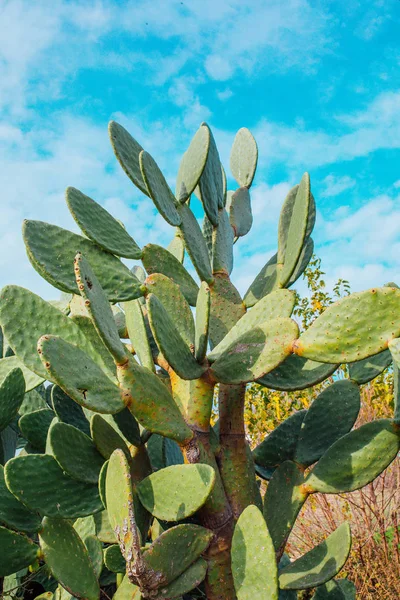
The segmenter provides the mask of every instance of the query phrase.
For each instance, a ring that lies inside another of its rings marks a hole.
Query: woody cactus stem
[[[398,387],[394,420],[383,419],[352,430],[360,407],[359,387],[393,363],[397,374],[400,364],[400,289],[394,284],[347,296],[331,306],[304,332],[292,318],[296,295],[291,289],[311,259],[316,208],[307,172],[284,200],[279,222],[277,252],[268,260],[242,298],[232,281],[233,244],[250,231],[252,223],[250,191],[257,165],[257,144],[247,128],[236,133],[229,166],[238,189],[227,192],[227,180],[211,130],[203,122],[182,158],[174,194],[153,158],[121,125],[110,123],[110,139],[119,163],[132,182],[174,230],[168,250],[152,243],[141,248],[122,224],[91,198],[74,188],[67,188],[66,201],[84,236],[39,221],[25,221],[22,231],[29,259],[36,270],[63,294],[59,300],[49,303],[22,287],[6,286],[0,294],[0,322],[3,353],[0,359],[0,428],[2,443],[0,478],[0,575],[9,587],[45,562],[49,576],[47,600],[74,598],[98,600],[102,589],[117,600],[207,598],[211,600],[294,600],[300,590],[315,588],[314,600],[332,597],[348,600],[355,598],[352,583],[336,577],[345,563],[351,546],[350,528],[345,523],[314,549],[294,561],[285,553],[288,537],[303,505],[312,493],[345,493],[366,485],[387,467],[400,450]],[[247,443],[243,414],[247,383],[254,382],[272,389],[296,391],[311,387],[327,379],[325,387],[307,410],[295,412],[251,451]],[[8,432],[27,440],[24,449],[15,458],[6,437]],[[349,379],[329,379],[341,363],[349,363]],[[202,230],[189,204],[199,199],[204,213]],[[182,263],[187,253],[198,277],[194,278]],[[130,270],[120,258],[138,261]],[[212,418],[213,406],[219,415],[217,423]]]

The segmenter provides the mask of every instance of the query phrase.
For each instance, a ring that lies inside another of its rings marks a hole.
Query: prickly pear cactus
[[[230,168],[239,188],[227,192],[226,178],[210,128],[202,123],[181,161],[174,193],[154,160],[124,128],[113,122],[109,131],[115,154],[126,174],[173,229],[168,249],[151,243],[141,248],[126,229],[96,202],[75,188],[67,188],[66,202],[83,236],[43,222],[25,221],[23,234],[29,259],[36,270],[62,293],[60,300],[48,303],[28,290],[7,285],[0,295],[0,323],[5,347],[0,362],[0,429],[3,433],[0,479],[0,573],[5,591],[29,574],[44,587],[41,598],[98,600],[101,593],[119,600],[193,598],[206,597],[210,600],[295,600],[299,590],[315,589],[314,598],[356,598],[352,583],[336,577],[344,565],[351,547],[350,527],[345,523],[314,549],[293,561],[285,552],[288,537],[300,510],[311,494],[348,492],[364,486],[384,470],[398,453],[400,414],[353,429],[360,406],[359,388],[394,361],[397,397],[400,348],[400,289],[393,284],[344,297],[330,307],[303,333],[291,316],[296,298],[292,288],[311,259],[316,208],[307,172],[284,200],[278,228],[277,251],[262,268],[242,299],[232,282],[233,246],[252,226],[250,190],[257,166],[257,144],[248,129],[240,129],[233,144]],[[293,391],[311,387],[333,375],[341,363],[349,363],[349,379],[334,378],[308,409],[293,414],[251,452],[246,441],[243,417],[246,383],[257,382],[268,388]],[[202,229],[189,204],[200,200],[204,213]],[[218,424],[210,427],[214,397],[218,396]],[[261,496],[258,476],[268,482],[265,497]],[[143,262],[129,268],[120,258]],[[17,439],[26,445],[14,458]],[[183,266],[187,254],[192,266]]]

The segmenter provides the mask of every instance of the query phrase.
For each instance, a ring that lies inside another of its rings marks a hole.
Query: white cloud
[[[231,77],[234,70],[234,66],[231,62],[220,55],[211,55],[206,58],[205,64],[205,69],[212,79],[222,81],[226,81]]]
[[[228,89],[227,89],[217,92],[217,96],[219,100],[224,102],[230,99],[233,95],[233,94],[232,90]]]
[[[162,85],[170,78],[176,76],[187,63],[218,80],[227,80],[238,70],[248,72],[253,70],[298,68],[302,70],[314,67],[328,48],[328,16],[320,9],[312,8],[308,0],[290,0],[283,4],[278,0],[272,0],[266,4],[261,0],[194,0],[188,4],[174,0],[163,0],[162,7],[150,0],[133,0],[117,5],[109,0],[91,2],[87,0],[59,0],[52,3],[51,11],[46,0],[5,0],[0,6],[0,77],[1,83],[0,108],[13,115],[26,115],[28,104],[41,99],[48,101],[62,95],[64,85],[82,68],[109,68],[133,71],[141,70],[141,77],[155,85]],[[149,51],[142,46],[149,39],[171,42],[167,53],[156,47]],[[126,38],[125,46],[116,51],[106,44],[122,33]]]
[[[329,197],[336,196],[351,188],[355,187],[356,181],[348,176],[336,176],[332,174],[324,178],[322,182],[325,188],[320,195],[323,197]]]
[[[362,110],[355,111],[337,116],[337,133],[329,133],[323,130],[315,130],[304,127],[299,127],[299,123],[292,127],[263,120],[253,129],[260,148],[260,166],[266,166],[274,162],[287,164],[289,167],[306,168],[316,167],[365,156],[379,149],[400,149],[400,90],[381,93]]]

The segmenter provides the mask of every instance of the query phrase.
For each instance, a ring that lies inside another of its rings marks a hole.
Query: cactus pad
[[[92,600],[98,600],[100,593],[99,584],[86,548],[73,526],[66,520],[45,517],[39,535],[40,546],[46,562],[53,575],[65,589],[77,598]]]
[[[400,444],[397,428],[389,419],[381,419],[366,424],[342,437],[328,449],[312,470],[306,480],[305,484],[310,491],[318,491],[324,493],[330,493],[349,492],[361,488],[370,482],[389,465],[398,453]]]
[[[123,263],[113,255],[103,250],[88,239],[54,225],[36,221],[24,221],[23,234],[28,256],[32,264],[42,277],[55,287],[65,292],[77,294],[77,287],[74,274],[73,260],[77,252],[82,252],[90,263],[110,301],[123,301],[133,299],[142,295],[140,283]]]
[[[306,589],[321,585],[336,575],[342,568],[348,557],[351,546],[351,537],[350,528],[347,523],[342,523],[327,539],[307,553],[289,565],[283,568],[279,576],[279,584],[282,589]]]
[[[387,349],[389,341],[400,335],[400,321],[398,317],[400,306],[400,289],[383,287],[355,293],[342,298],[327,308],[300,337],[294,346],[295,353],[306,358],[323,362],[339,363],[357,361]],[[369,332],[368,338],[364,335],[365,327]]]
[[[6,428],[16,416],[24,398],[25,390],[25,381],[22,370],[19,368],[15,368],[9,372],[1,382],[0,385],[0,431]]]
[[[2,553],[2,560],[0,564],[0,577],[10,575],[30,565],[36,560],[38,552],[38,546],[25,536],[9,530],[0,526],[0,545]]]
[[[251,186],[256,170],[258,158],[258,150],[256,142],[250,131],[246,128],[240,128],[235,137],[230,156],[230,167],[233,176],[239,185],[248,188]]]
[[[176,182],[176,197],[180,202],[184,202],[190,197],[197,185],[204,170],[206,164],[210,143],[210,131],[207,126],[201,125],[197,131],[181,160]]]
[[[360,408],[360,394],[357,384],[347,380],[336,381],[335,383],[324,389],[318,397],[314,400],[309,408],[301,429],[294,458],[296,462],[306,467],[317,461],[331,445],[351,430],[357,418]]]
[[[167,521],[178,521],[188,517],[195,513],[206,501],[213,488],[215,481],[215,472],[210,466],[203,464],[191,464],[189,465],[177,465],[171,466],[154,473],[140,482],[137,488],[141,502],[149,512],[159,519]]]
[[[68,207],[73,217],[85,235],[104,249],[112,254],[126,258],[137,259],[141,258],[141,251],[139,247],[123,226],[102,207],[96,202],[75,188],[69,187],[66,191],[66,199]]]
[[[256,328],[246,332],[229,345],[224,354],[213,363],[211,371],[216,380],[224,383],[237,384],[256,380],[277,367],[291,353],[291,345],[298,334],[298,325],[291,319],[280,318],[258,324]]]
[[[143,150],[139,156],[139,162],[142,176],[147,188],[149,197],[151,197],[159,212],[170,225],[177,226],[181,225],[181,218],[175,206],[176,202],[175,198],[164,177],[157,164],[150,154]]]
[[[38,341],[38,350],[41,359],[48,373],[48,377],[63,389],[65,393],[79,404],[91,410],[107,413],[115,413],[125,408],[126,402],[119,388],[90,357],[81,350],[57,336],[45,335]]]
[[[178,285],[186,299],[191,306],[195,306],[199,289],[197,284],[192,277],[178,259],[166,249],[154,244],[148,244],[143,248],[142,257],[143,264],[148,274],[161,273],[168,277]]]
[[[273,543],[269,534],[267,526],[261,513],[256,506],[250,505],[243,511],[236,524],[233,537],[231,554],[232,558],[232,571],[236,593],[238,600],[278,600],[278,574]]]
[[[49,431],[49,444],[53,455],[63,470],[73,478],[82,481],[89,483],[97,484],[101,468],[104,462],[103,458],[96,449],[91,439],[87,435],[71,425],[55,422],[51,427]]]
[[[5,466],[5,478],[7,486],[13,495],[33,511],[36,511],[45,516],[71,519],[92,514],[103,509],[102,503],[98,493],[97,486],[90,485],[73,479],[66,475],[52,456],[46,455],[30,455],[13,458]],[[32,479],[32,472],[36,474]]]

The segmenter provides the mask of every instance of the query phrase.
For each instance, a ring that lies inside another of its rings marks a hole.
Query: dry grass
[[[289,539],[288,551],[292,557],[296,557],[309,550],[333,531],[345,520],[351,524],[353,541],[352,550],[341,576],[346,575],[357,586],[357,598],[364,600],[396,600],[400,598],[400,536],[399,532],[400,520],[399,514],[400,504],[400,459],[398,456],[387,470],[372,483],[361,490],[349,494],[337,495],[327,495],[317,494],[309,498],[300,515]],[[392,417],[390,407],[382,408],[382,404],[377,408],[371,396],[372,392],[367,386],[363,393],[363,404],[357,426],[383,416]]]

